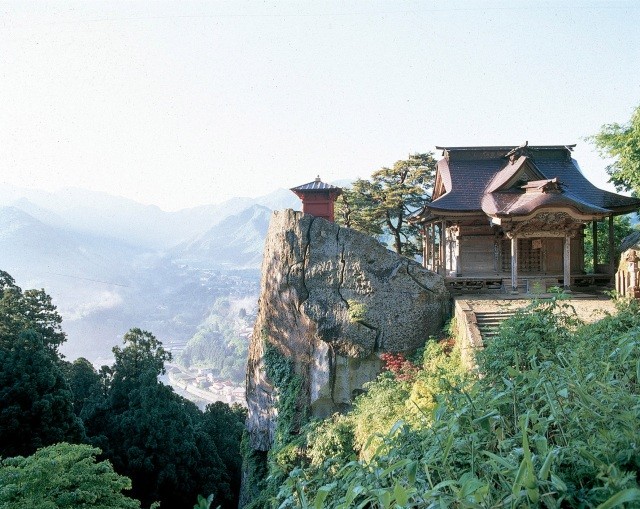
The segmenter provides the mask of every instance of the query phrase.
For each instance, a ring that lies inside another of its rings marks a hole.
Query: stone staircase
[[[497,335],[498,328],[503,321],[515,315],[516,311],[515,309],[513,310],[498,310],[483,312],[475,312],[477,326],[480,332],[483,342],[485,342],[491,339]]]

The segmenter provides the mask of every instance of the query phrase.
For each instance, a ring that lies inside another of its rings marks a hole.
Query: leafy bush
[[[355,459],[355,441],[353,425],[353,419],[348,416],[336,414],[330,419],[313,423],[307,431],[307,456],[310,461],[312,467],[320,467],[329,458],[336,460],[346,461],[350,459]]]
[[[572,306],[564,301],[564,294],[558,294],[552,298],[545,300],[534,300],[530,305],[518,310],[513,318],[507,320],[501,324],[498,337],[492,339],[485,349],[478,353],[478,361],[483,375],[491,379],[500,379],[512,367],[520,369],[529,369],[532,361],[541,362],[554,359],[556,350],[563,345],[571,341],[572,334],[581,324]]]
[[[425,366],[425,371],[435,373],[442,368],[453,375],[445,385],[426,392],[431,403],[422,408],[423,419],[417,422],[405,411],[406,421],[398,421],[366,458],[336,461],[326,457],[322,466],[295,467],[281,488],[279,498],[282,508],[291,507],[511,507],[640,507],[640,435],[638,427],[640,420],[640,314],[636,303],[623,304],[618,313],[592,325],[580,325],[560,298],[537,303],[525,313],[519,314],[502,328],[499,336],[488,345],[481,361],[485,376],[471,380],[455,376],[447,358],[433,357],[433,366]],[[382,377],[359,400],[355,411],[344,420],[366,417],[376,428],[379,413],[383,422],[398,411],[388,378]],[[425,376],[432,385],[437,378],[420,372],[412,389]]]
[[[351,414],[354,438],[354,450],[362,457],[369,458],[381,444],[381,437],[387,434],[395,422],[403,418],[405,414],[405,403],[409,396],[410,385],[396,381],[391,374],[383,372],[376,381],[365,385],[367,392],[356,399],[353,410]]]
[[[405,404],[407,415],[405,419],[415,423],[417,419],[429,419],[429,415],[437,404],[437,396],[455,387],[464,386],[469,376],[462,363],[459,348],[453,347],[446,341],[439,342],[430,340],[424,348],[422,369],[418,372],[412,385],[409,398]]]
[[[130,509],[140,508],[139,501],[126,497],[122,491],[131,489],[131,481],[126,477],[117,474],[108,461],[95,462],[100,450],[86,445],[71,445],[64,442],[38,450],[32,456],[3,459],[0,463],[0,507],[5,509],[42,508],[109,508]]]

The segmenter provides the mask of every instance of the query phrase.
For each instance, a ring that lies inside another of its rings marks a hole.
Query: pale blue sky
[[[634,1],[519,2],[416,1],[340,2],[131,2],[0,2],[0,183],[48,189],[75,186],[121,195],[170,210],[209,203],[240,195],[255,196],[305,183],[320,174],[324,180],[362,177],[413,152],[435,150],[436,145],[561,144],[578,143],[575,155],[588,177],[603,186],[605,164],[583,138],[594,133],[605,123],[627,121],[640,99],[640,2]]]

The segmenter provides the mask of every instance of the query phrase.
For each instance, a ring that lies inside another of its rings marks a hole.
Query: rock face
[[[276,392],[265,371],[263,355],[266,341],[293,362],[294,370],[304,381],[298,404],[299,409],[310,409],[313,416],[324,417],[349,408],[354,396],[362,389],[363,384],[374,379],[382,369],[379,354],[385,352],[411,352],[422,346],[429,336],[439,331],[450,310],[450,299],[442,277],[423,268],[417,263],[393,253],[370,237],[322,219],[289,210],[273,212],[268,232],[263,256],[261,292],[258,315],[249,350],[247,377],[248,429],[253,450],[267,451],[272,444],[277,416],[274,407]]]

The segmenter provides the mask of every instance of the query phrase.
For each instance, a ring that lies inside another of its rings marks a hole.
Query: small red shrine
[[[302,211],[307,214],[317,217],[321,217],[330,221],[334,222],[334,203],[337,198],[342,192],[342,188],[322,182],[319,176],[313,181],[290,189],[302,200]]]

